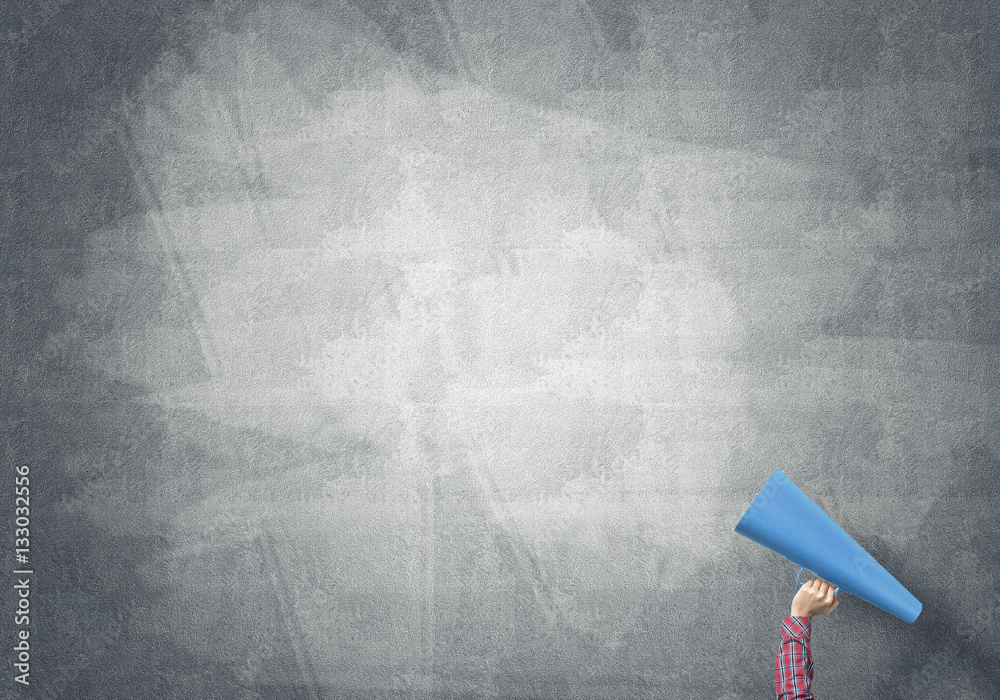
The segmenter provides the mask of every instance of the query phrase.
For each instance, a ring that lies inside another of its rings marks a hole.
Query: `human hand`
[[[840,604],[834,592],[835,587],[824,581],[817,579],[804,583],[794,597],[791,606],[791,616],[806,617],[810,618],[817,615],[825,615],[830,613]]]

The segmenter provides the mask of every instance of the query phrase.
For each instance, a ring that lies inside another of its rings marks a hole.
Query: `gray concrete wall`
[[[29,463],[33,480],[32,686],[0,680],[16,698],[773,698],[773,660],[797,569],[731,529],[771,470],[781,468],[925,604],[912,627],[853,597],[814,625],[815,693],[826,700],[998,697],[998,607],[998,196],[1000,192],[1000,25],[994,3],[479,1],[462,0],[112,4],[72,1],[6,5],[3,92],[3,439],[4,470]]]

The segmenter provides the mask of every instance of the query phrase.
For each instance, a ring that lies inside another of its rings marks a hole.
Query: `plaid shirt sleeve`
[[[813,674],[813,667],[810,646],[811,620],[806,617],[785,617],[782,621],[782,641],[777,654],[775,668],[777,700],[815,700],[810,690]]]

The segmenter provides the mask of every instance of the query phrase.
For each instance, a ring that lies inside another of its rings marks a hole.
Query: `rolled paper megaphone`
[[[922,604],[883,567],[782,472],[775,469],[735,527],[736,532],[776,552],[802,568],[808,569],[845,592],[858,596],[908,623],[913,623],[922,611]]]

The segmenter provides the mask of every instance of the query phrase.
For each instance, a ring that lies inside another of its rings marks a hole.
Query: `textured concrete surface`
[[[3,466],[32,465],[35,575],[31,688],[0,679],[13,698],[150,698],[773,698],[773,657],[794,588],[795,567],[731,530],[772,469],[783,469],[925,604],[912,627],[853,597],[814,626],[815,694],[824,699],[996,698],[1000,693],[998,616],[1000,212],[1000,19],[995,4],[887,0],[875,3],[400,0],[110,3],[74,0],[5,4],[2,84]],[[3,649],[14,639],[5,613]]]

